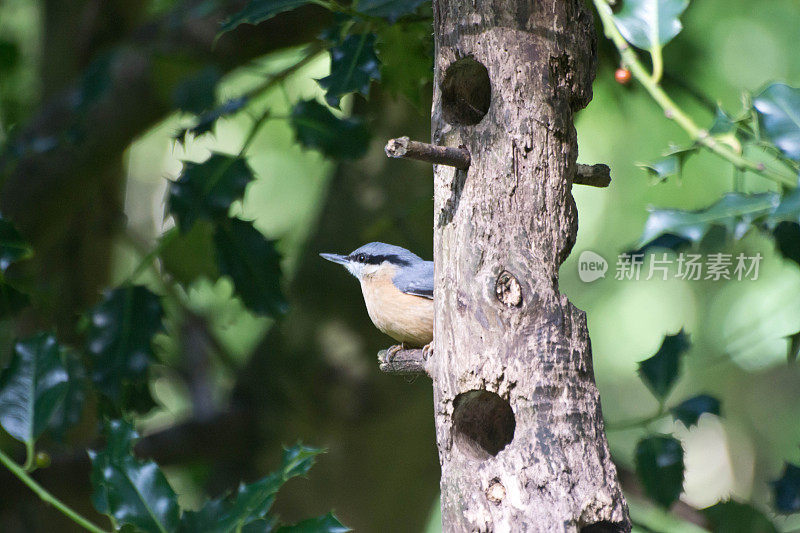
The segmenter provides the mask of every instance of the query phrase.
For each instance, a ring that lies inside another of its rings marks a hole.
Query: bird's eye
[[[367,261],[367,257],[366,254],[362,254],[359,254],[356,258],[358,262],[360,262],[364,263]]]

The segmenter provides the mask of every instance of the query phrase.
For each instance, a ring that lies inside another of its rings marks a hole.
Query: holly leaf
[[[132,447],[139,437],[130,424],[121,420],[114,420],[106,424],[107,447],[104,451],[89,451],[92,466],[91,479],[94,493],[92,499],[97,510],[113,518],[118,526],[132,526],[138,531],[161,533],[177,530],[180,510],[178,506],[177,496],[156,463],[152,461],[140,461],[132,455]]]
[[[795,188],[781,197],[779,202],[775,209],[767,216],[766,221],[767,227],[772,227],[782,222],[800,222],[800,188]]]
[[[353,530],[341,524],[341,522],[331,513],[322,516],[308,519],[295,524],[281,527],[276,530],[276,533],[345,533]]]
[[[215,281],[219,274],[216,262],[213,238],[214,228],[212,223],[202,220],[195,223],[188,232],[169,237],[159,253],[164,268],[176,281],[187,287],[200,277]],[[170,231],[178,232],[174,229]],[[162,240],[168,236],[165,235]]]
[[[387,19],[390,23],[394,23],[398,18],[408,14],[414,13],[417,8],[427,0],[360,0],[356,7],[357,11],[364,14],[375,17],[379,17]]]
[[[33,443],[47,427],[62,402],[67,389],[68,375],[61,358],[61,348],[52,334],[39,333],[31,337],[15,342],[10,365],[0,373],[0,423],[9,435],[22,442]]]
[[[666,233],[650,241],[640,248],[626,252],[630,255],[635,255],[648,253],[650,250],[658,248],[667,249],[677,252],[688,244],[690,244],[690,240],[668,233]]]
[[[794,239],[796,235],[791,227],[781,226],[782,222],[800,223],[800,187],[782,195],[772,192],[747,195],[736,193],[729,193],[707,208],[693,211],[651,208],[650,213],[638,246],[645,247],[654,240],[664,235],[673,235],[694,243],[701,241],[712,228],[719,227],[724,229],[736,239],[743,237],[754,225],[773,232],[790,259],[798,245]]]
[[[176,134],[174,138],[181,143],[185,143],[186,139],[190,134],[194,137],[198,137],[212,131],[218,119],[229,116],[244,108],[248,101],[247,96],[241,96],[227,101],[213,109],[200,115],[194,125],[195,126],[183,129]]]
[[[282,314],[287,310],[287,304],[280,289],[281,272],[280,267],[280,257],[274,246],[274,241],[266,239],[251,223],[236,219],[227,219],[216,225],[214,241],[219,272],[230,277],[233,282],[236,293],[248,308],[258,314],[274,316]]]
[[[207,110],[212,108],[216,102],[216,88],[217,84],[221,78],[221,73],[219,69],[213,66],[207,66],[180,82],[175,88],[173,92],[173,103],[174,107],[180,110],[196,114],[200,114]]]
[[[317,81],[319,85],[326,90],[326,102],[333,107],[339,108],[341,97],[352,92],[356,92],[368,97],[371,80],[380,80],[380,63],[375,52],[375,45],[376,37],[374,33],[359,34],[349,35],[339,44],[330,49],[331,62],[330,75]]]
[[[270,19],[279,14],[302,6],[313,2],[306,0],[251,0],[249,4],[240,11],[234,14],[222,23],[218,35],[228,32],[245,23],[255,25]]]
[[[19,233],[11,222],[4,218],[0,217],[0,271],[4,272],[13,264],[21,260],[30,258],[33,254],[33,250],[31,246]]]
[[[639,363],[639,375],[657,398],[661,401],[667,396],[678,377],[680,366],[680,359],[682,355],[690,346],[689,338],[682,328],[677,334],[665,336],[661,346],[655,355]]]
[[[680,147],[672,145],[664,154],[663,158],[651,163],[641,163],[637,165],[648,172],[651,177],[655,178],[658,182],[662,182],[673,176],[680,177],[682,173],[684,163],[688,157],[696,152],[697,148],[693,146],[689,147]]]
[[[247,185],[255,178],[251,170],[244,160],[235,156],[216,153],[204,162],[199,164],[188,162],[184,162],[184,170],[179,179],[170,184],[168,198],[168,211],[175,216],[181,232],[188,232],[197,220],[213,220],[220,217],[226,217],[232,203],[242,198]]]
[[[779,533],[774,524],[768,519],[766,515],[751,505],[730,500],[718,503],[701,511],[711,524],[713,531],[721,533]]]
[[[650,208],[650,214],[639,242],[637,246],[643,246],[664,234],[672,234],[688,240],[693,243],[699,242],[712,227],[722,227],[739,239],[751,228],[754,221],[770,215],[780,203],[780,196],[776,193],[764,193],[748,195],[733,193],[726,194],[717,202],[706,208],[694,211]]]
[[[673,407],[670,411],[675,420],[679,420],[688,428],[696,424],[702,414],[709,413],[718,416],[720,415],[720,401],[710,395],[702,394],[686,400],[677,406]]]
[[[625,0],[620,11],[613,17],[620,32],[627,41],[637,47],[646,50],[650,50],[664,45],[674,38],[683,28],[679,18],[689,4],[688,0]]]
[[[422,109],[424,88],[433,80],[433,41],[429,23],[419,22],[417,23],[399,23],[386,26],[379,31],[376,46],[378,56],[381,62],[381,86],[394,96],[403,95],[417,108]]]
[[[316,456],[324,450],[304,446],[299,443],[293,447],[285,449],[280,468],[262,479],[248,485],[242,484],[234,495],[209,501],[198,512],[187,511],[181,521],[181,530],[186,532],[203,531],[207,533],[226,533],[230,531],[237,531],[245,526],[271,522],[275,521],[267,516],[277,493],[284,483],[293,477],[305,475],[314,464]]]
[[[293,109],[291,115],[291,124],[295,131],[298,142],[307,147],[317,149],[327,156],[337,158],[348,158],[355,159],[361,157],[366,151],[369,139],[368,131],[361,120],[354,118],[338,118],[323,105],[313,100],[299,101]]]
[[[800,467],[788,462],[785,467],[784,472],[780,479],[772,482],[774,497],[774,506],[778,512],[788,514],[800,511]]]
[[[63,440],[65,434],[80,422],[87,393],[88,385],[88,374],[79,354],[72,350],[66,349],[63,354],[64,365],[68,376],[67,387],[63,399],[54,414],[50,424],[51,432],[56,438]]]
[[[789,158],[795,161],[800,161],[800,90],[781,83],[773,83],[753,99],[753,105],[758,115],[760,128],[764,135]]]
[[[684,471],[683,449],[680,442],[672,437],[659,435],[648,437],[638,442],[635,452],[636,473],[644,488],[647,495],[658,504],[665,508],[669,507],[673,502],[677,500],[682,490]]]
[[[152,403],[147,386],[147,370],[153,356],[152,341],[153,336],[164,329],[163,322],[164,313],[159,297],[143,286],[124,286],[105,293],[102,301],[89,311],[86,349],[93,361],[92,380],[100,391],[119,409],[143,411]]]
[[[636,165],[648,172],[651,177],[656,178],[658,182],[662,182],[671,177],[680,175],[680,162],[678,158],[674,156],[669,156],[653,162],[647,163],[640,163]]]
[[[735,132],[736,128],[736,123],[720,106],[716,106],[715,115],[711,126],[708,130],[708,133],[715,136],[723,136]]]

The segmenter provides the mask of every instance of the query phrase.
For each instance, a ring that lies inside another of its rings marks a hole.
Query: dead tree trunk
[[[438,164],[435,173],[435,317],[434,354],[426,366],[433,380],[437,436],[441,466],[442,517],[445,531],[628,531],[630,527],[626,505],[608,449],[592,367],[591,349],[584,313],[573,306],[558,290],[558,268],[570,252],[577,232],[577,215],[571,189],[576,169],[577,146],[572,114],[589,103],[596,64],[596,42],[591,15],[580,0],[434,0],[435,70],[432,128],[434,145],[466,148],[472,157],[468,171]]]

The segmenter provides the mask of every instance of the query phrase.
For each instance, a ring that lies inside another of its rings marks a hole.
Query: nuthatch
[[[389,357],[405,346],[425,348],[426,353],[433,338],[433,322],[434,308],[433,301],[434,273],[433,262],[424,260],[404,248],[378,242],[372,242],[357,249],[348,255],[325,253],[319,254],[325,259],[342,265],[359,280],[369,316],[378,329],[402,344],[389,349]]]

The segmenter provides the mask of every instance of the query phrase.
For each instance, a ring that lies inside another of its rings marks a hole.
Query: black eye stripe
[[[363,254],[351,255],[349,259],[360,263],[377,265],[386,261],[392,264],[400,266],[407,266],[411,264],[410,262],[394,254],[378,255],[369,255],[361,253]]]

